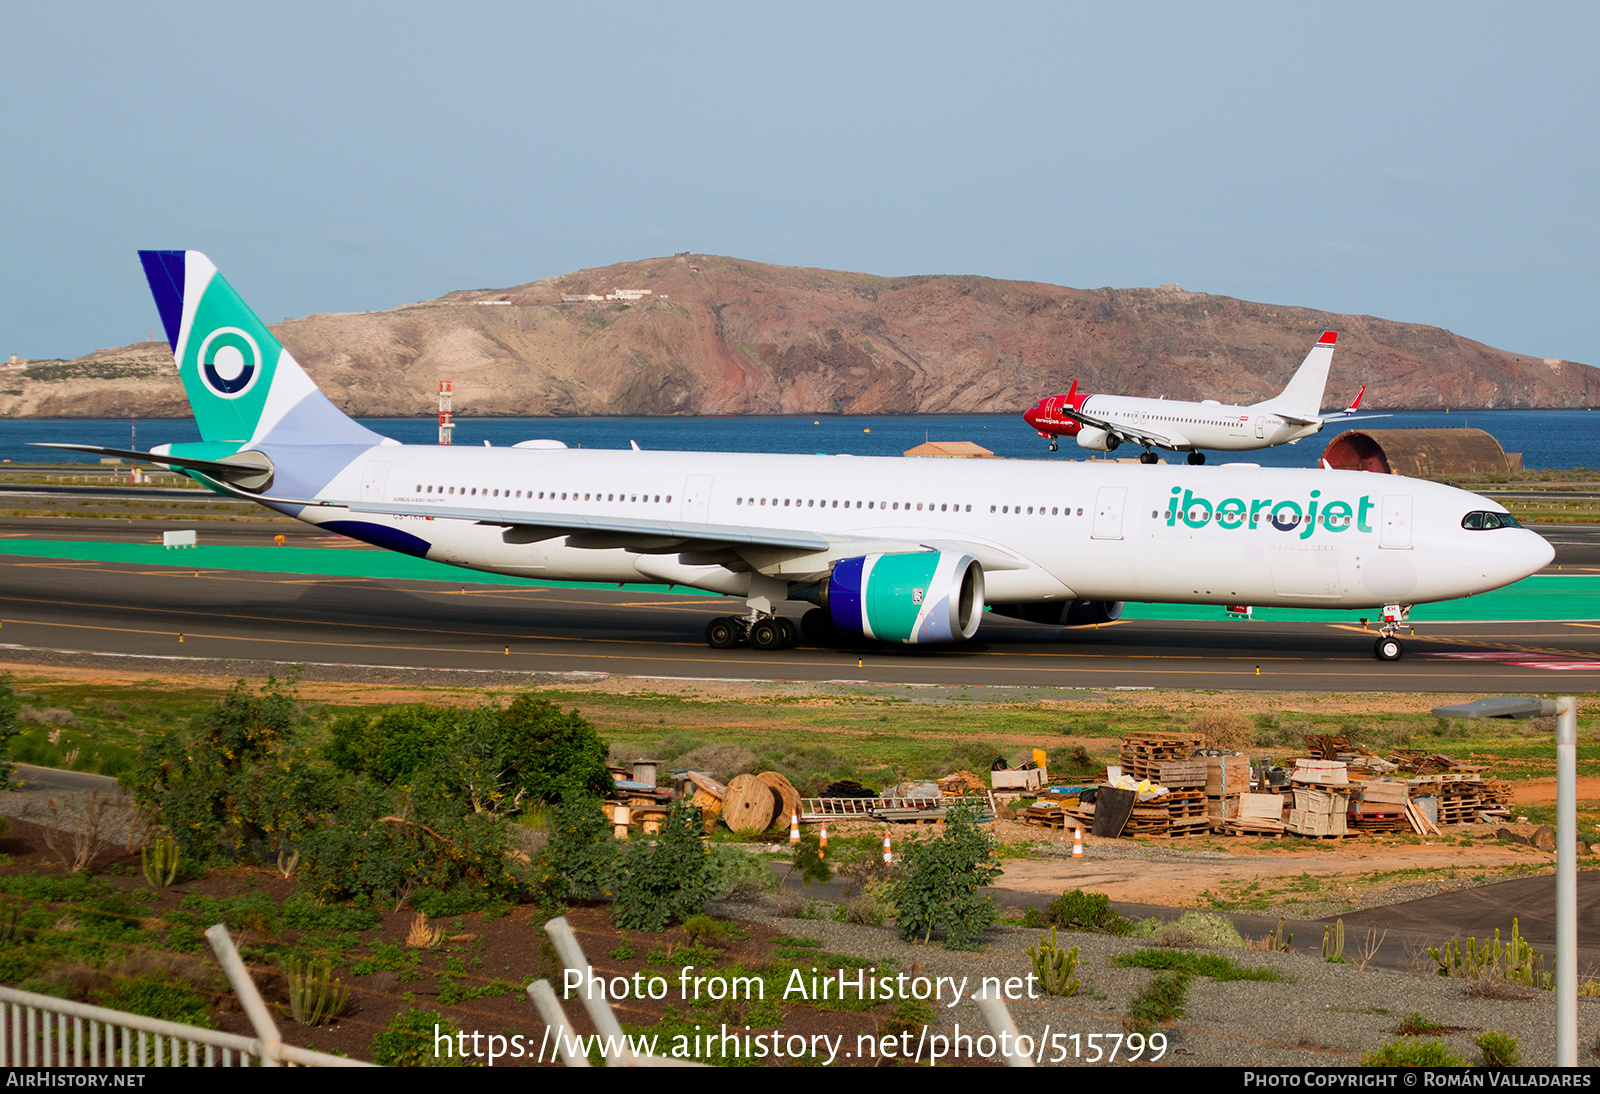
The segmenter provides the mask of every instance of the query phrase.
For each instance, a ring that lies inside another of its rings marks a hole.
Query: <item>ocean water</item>
[[[454,444],[507,446],[527,439],[546,438],[588,448],[627,448],[632,441],[649,450],[786,453],[850,453],[856,455],[896,456],[928,439],[973,441],[1007,458],[1078,460],[1094,455],[1064,437],[1057,454],[1017,415],[942,415],[824,416],[513,418],[457,418]],[[1326,445],[1344,429],[1480,428],[1494,435],[1508,452],[1522,452],[1525,468],[1600,468],[1600,411],[1574,410],[1474,411],[1407,411],[1351,423],[1330,422],[1321,433],[1296,444],[1244,453],[1208,453],[1209,462],[1247,461],[1277,467],[1316,467]],[[29,447],[31,442],[70,442],[126,448],[134,436],[138,448],[200,439],[192,419],[78,420],[0,420],[0,459],[12,462],[73,462],[89,459],[76,454]],[[361,419],[369,428],[406,444],[431,444],[437,442],[437,419]],[[1117,455],[1136,455],[1141,450],[1125,446]],[[1181,461],[1183,456],[1166,453],[1168,461]]]

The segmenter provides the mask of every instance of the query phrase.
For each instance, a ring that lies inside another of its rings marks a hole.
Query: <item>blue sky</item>
[[[267,321],[314,312],[363,310],[684,250],[882,274],[969,273],[1087,287],[1180,284],[1191,290],[1438,325],[1505,349],[1600,364],[1593,319],[1600,292],[1600,7],[1592,4],[549,4],[28,4],[0,3],[0,241],[0,355],[69,356],[142,338],[160,327],[133,252],[140,247],[204,249]]]

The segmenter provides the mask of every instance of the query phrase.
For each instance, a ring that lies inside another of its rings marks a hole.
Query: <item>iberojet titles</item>
[[[1322,526],[1330,532],[1339,533],[1354,527],[1358,532],[1369,533],[1374,530],[1367,519],[1376,506],[1369,496],[1363,494],[1355,505],[1343,500],[1323,500],[1319,489],[1312,489],[1305,504],[1292,500],[1225,498],[1215,504],[1185,488],[1173,486],[1165,524],[1171,528],[1181,519],[1188,527],[1198,529],[1213,521],[1221,528],[1231,530],[1258,525],[1263,515],[1277,530],[1289,532],[1301,527],[1299,539],[1308,538],[1318,526],[1319,506]]]

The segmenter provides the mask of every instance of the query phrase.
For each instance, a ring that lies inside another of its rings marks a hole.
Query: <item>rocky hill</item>
[[[1016,412],[1076,381],[1086,390],[1247,403],[1276,394],[1324,328],[1341,332],[1326,399],[1340,406],[1365,382],[1371,408],[1564,407],[1600,404],[1600,371],[1578,363],[1534,358],[1486,346],[1438,328],[1252,302],[1178,289],[1080,289],[969,276],[880,277],[686,254],[587,270],[505,289],[464,291],[382,312],[315,315],[271,327],[333,400],[356,416],[415,416],[434,412],[438,379],[452,379],[458,415],[477,416],[820,413]],[[164,343],[145,343],[0,373],[0,416],[170,417],[188,413]],[[650,290],[631,300],[565,298],[615,296],[617,290]]]

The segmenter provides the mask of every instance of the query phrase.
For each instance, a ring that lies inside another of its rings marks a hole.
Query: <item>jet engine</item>
[[[997,614],[1042,624],[1060,626],[1079,626],[1112,622],[1121,617],[1125,602],[1096,600],[1063,601],[1010,604],[994,604],[991,609]]]
[[[836,561],[820,591],[820,605],[835,628],[871,639],[908,644],[958,643],[972,638],[981,622],[985,601],[985,583],[981,565],[969,555],[943,551],[926,551],[867,555]]]
[[[1084,425],[1077,435],[1077,442],[1080,447],[1098,451],[1113,451],[1120,445],[1120,438],[1099,427]]]

